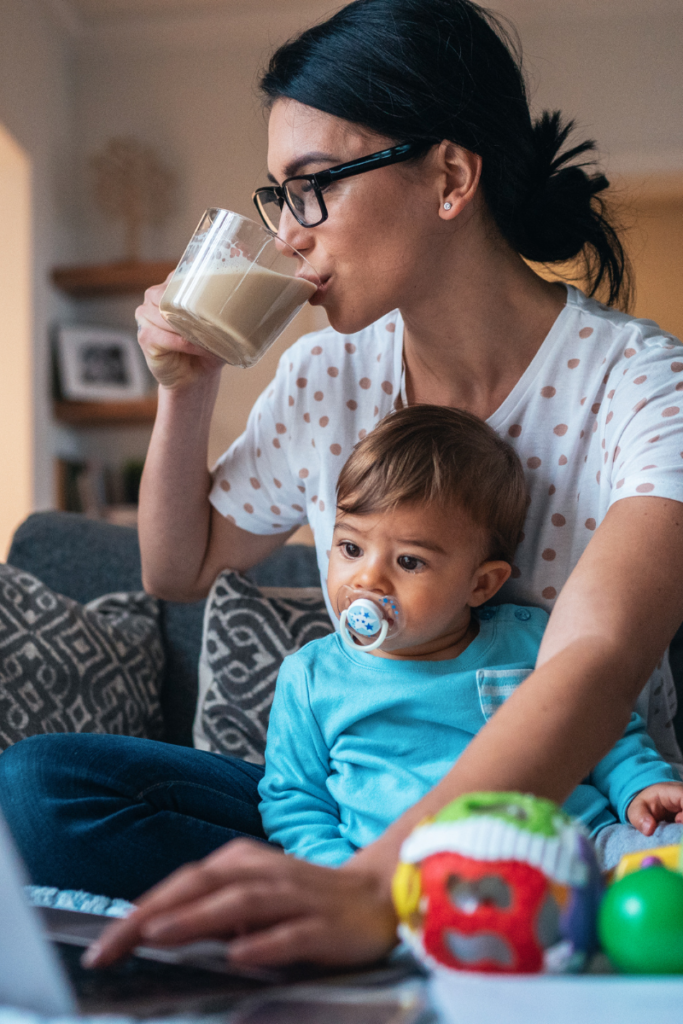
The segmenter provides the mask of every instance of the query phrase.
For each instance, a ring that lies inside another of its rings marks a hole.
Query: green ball
[[[662,867],[653,866],[627,875],[609,887],[600,907],[598,921],[598,933],[604,950],[616,968],[628,973],[649,974],[683,973],[683,876]]]

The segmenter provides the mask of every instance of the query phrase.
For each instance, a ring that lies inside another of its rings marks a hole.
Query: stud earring
[[[452,208],[452,204],[450,202],[446,202],[445,204],[444,202],[444,208],[445,210],[449,210]]]

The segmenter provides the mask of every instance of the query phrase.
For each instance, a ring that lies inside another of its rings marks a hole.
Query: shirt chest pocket
[[[514,691],[535,670],[531,668],[521,668],[518,669],[478,670],[476,674],[477,687],[480,705],[484,718],[488,721],[496,711]]]

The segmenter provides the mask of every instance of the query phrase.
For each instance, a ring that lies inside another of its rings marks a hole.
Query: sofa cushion
[[[53,590],[83,603],[113,591],[134,591],[142,589],[139,546],[136,530],[90,519],[80,513],[54,512],[37,512],[26,519],[15,532],[7,563],[32,573]],[[166,663],[161,699],[164,722],[164,740],[192,746],[192,727],[197,702],[198,668],[201,646],[204,601],[188,604],[159,601],[160,620]],[[314,548],[301,545],[285,545],[249,571],[249,578],[260,586],[283,586],[304,587],[318,585],[320,579]]]
[[[159,695],[163,673],[164,659],[158,620],[158,602],[142,592],[106,595],[84,606],[49,589],[33,575],[9,565],[0,565],[0,750],[27,736],[49,732],[93,732],[159,738],[163,727]]]
[[[333,632],[321,590],[317,588],[260,588],[236,572],[226,571],[218,576],[207,599],[201,656],[199,666],[199,695],[194,731],[195,746],[201,749],[226,754],[256,763],[263,764],[267,726],[279,668],[285,656],[301,648],[305,643]]]

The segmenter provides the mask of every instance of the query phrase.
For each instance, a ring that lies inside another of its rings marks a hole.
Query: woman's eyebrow
[[[311,152],[290,162],[284,169],[285,179],[295,175],[304,167],[312,163],[322,163],[334,166],[342,161],[335,155],[321,152]],[[278,184],[277,180],[270,172],[267,179],[274,184]]]

